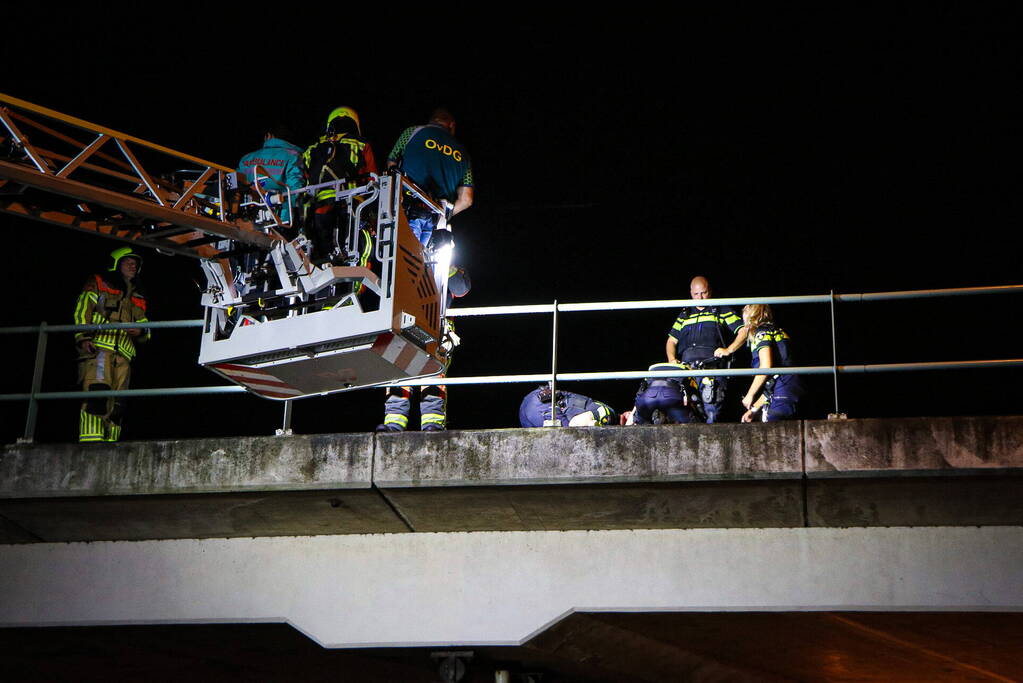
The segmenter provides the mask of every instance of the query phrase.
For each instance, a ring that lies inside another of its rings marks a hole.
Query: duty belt
[[[405,211],[407,219],[421,219],[436,215],[434,211],[429,207],[418,197],[405,189],[403,201]]]

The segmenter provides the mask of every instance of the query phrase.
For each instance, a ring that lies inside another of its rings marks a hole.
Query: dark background
[[[0,50],[4,66],[0,91],[227,166],[259,145],[266,122],[283,121],[295,129],[302,147],[314,140],[333,106],[355,106],[379,158],[384,158],[403,127],[424,122],[435,105],[450,107],[475,166],[476,205],[454,220],[458,260],[472,273],[474,291],[457,305],[479,306],[559,302],[687,298],[690,278],[703,273],[719,296],[816,294],[1019,284],[1020,12],[976,7],[966,10],[698,10],[659,15],[639,12],[539,21],[512,15],[472,18],[436,7],[424,15],[267,15],[250,22],[227,16],[100,17],[84,11],[58,17],[27,10],[9,11]],[[838,305],[838,355],[842,364],[1010,358],[1020,354],[1019,299],[1009,294],[903,302]],[[67,322],[85,276],[104,265],[115,242],[2,215],[8,271],[4,325]],[[840,406],[850,417],[1019,413],[1016,369],[842,376]],[[562,371],[634,370],[659,360],[676,310],[562,314],[559,351]],[[279,425],[281,405],[247,396],[132,399],[123,437],[130,439],[271,433]],[[463,342],[451,369],[454,376],[544,372],[550,369],[550,316],[511,316],[458,320]],[[133,366],[133,388],[220,384],[197,364],[197,330],[158,331]],[[143,271],[153,320],[199,318],[199,266],[186,258],[147,253]],[[302,433],[371,430],[382,418],[382,390],[362,391],[296,402],[293,429]],[[449,410],[451,428],[517,427],[517,405],[529,384],[451,388]],[[792,335],[800,365],[831,364],[830,320],[825,305],[776,306],[776,319]],[[0,393],[28,391],[34,336],[2,336],[5,364]],[[41,406],[37,441],[69,441],[77,437],[77,403],[49,401]],[[74,356],[69,336],[51,337],[44,391],[73,390]],[[635,381],[573,383],[569,388],[628,409]],[[831,378],[812,378],[807,417],[823,417],[834,408]],[[23,429],[24,404],[4,403],[1,442],[11,443]],[[737,404],[748,380],[731,384],[731,403]]]

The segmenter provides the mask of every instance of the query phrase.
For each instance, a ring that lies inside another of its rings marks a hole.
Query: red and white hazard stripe
[[[378,354],[385,360],[403,370],[410,376],[414,376],[434,372],[440,368],[440,364],[427,353],[407,340],[390,333],[386,333],[378,336],[372,348],[374,352]]]
[[[210,366],[223,374],[236,383],[246,387],[261,395],[273,398],[290,398],[303,395],[302,391],[282,381],[278,378],[263,370],[240,365],[223,363]]]

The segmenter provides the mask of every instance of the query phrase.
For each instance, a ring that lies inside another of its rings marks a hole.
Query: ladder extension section
[[[215,258],[220,251],[216,243],[225,239],[268,250],[281,236],[256,228],[252,222],[225,212],[234,182],[234,170],[182,153],[0,93],[0,211],[61,226],[89,232],[171,253],[200,258]]]

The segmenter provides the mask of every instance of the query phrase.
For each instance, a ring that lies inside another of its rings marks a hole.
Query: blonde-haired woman
[[[769,376],[765,374],[755,376],[742,402],[746,410],[741,422],[751,422],[755,419],[770,422],[795,417],[799,399],[804,394],[799,375],[784,374]],[[773,322],[773,316],[770,306],[765,304],[750,304],[743,308],[743,320],[748,332],[748,341],[752,355],[752,367],[764,369],[779,367],[790,367],[794,365],[790,347],[791,341],[788,335]]]

